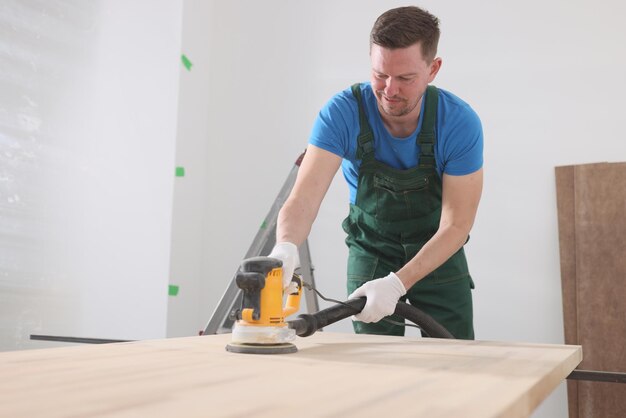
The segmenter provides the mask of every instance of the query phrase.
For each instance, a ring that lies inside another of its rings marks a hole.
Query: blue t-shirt
[[[464,175],[472,173],[480,169],[483,163],[483,135],[480,119],[470,106],[452,93],[439,89],[439,98],[435,130],[437,141],[435,149],[436,168],[440,176],[444,173],[451,175]],[[330,99],[320,112],[314,124],[308,143],[343,157],[342,170],[349,187],[351,204],[355,202],[359,168],[361,161],[356,158],[357,138],[360,131],[359,122],[358,103],[348,87]],[[416,143],[417,136],[421,129],[423,118],[419,118],[417,129],[409,137],[401,138],[392,136],[384,125],[370,83],[362,83],[361,88],[365,111],[374,135],[374,155],[377,160],[397,169],[410,169],[418,164],[419,149]],[[421,116],[424,111],[424,100],[422,102]]]

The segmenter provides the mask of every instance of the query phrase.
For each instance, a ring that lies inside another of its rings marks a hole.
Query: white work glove
[[[366,304],[363,309],[359,314],[353,316],[353,319],[367,323],[380,321],[381,319],[394,313],[396,305],[400,297],[406,294],[406,290],[404,285],[394,272],[385,277],[367,282],[353,292],[348,297],[349,299],[363,297],[367,298]]]
[[[287,288],[291,282],[293,274],[295,269],[300,267],[299,255],[297,246],[290,242],[279,242],[274,247],[268,257],[276,258],[282,261],[283,265],[282,264],[283,273],[282,277],[283,285],[283,289]]]

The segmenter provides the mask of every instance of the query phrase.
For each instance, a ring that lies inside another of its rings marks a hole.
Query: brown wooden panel
[[[580,368],[594,370],[626,372],[626,163],[602,163],[573,166],[573,183],[571,177],[571,167],[557,168],[557,196],[559,200],[559,226],[566,343],[583,345],[584,359]],[[623,416],[626,410],[626,386],[616,384],[579,382],[577,386],[578,417],[602,417]],[[574,237],[571,233],[572,204],[573,210]],[[576,317],[575,326],[572,322],[572,314]],[[570,197],[573,185],[573,203]]]

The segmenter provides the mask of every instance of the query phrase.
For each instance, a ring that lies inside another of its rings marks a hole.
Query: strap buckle
[[[373,141],[374,137],[372,131],[368,129],[367,132],[360,134],[357,141],[357,159],[361,160],[366,156],[374,152],[374,148]]]

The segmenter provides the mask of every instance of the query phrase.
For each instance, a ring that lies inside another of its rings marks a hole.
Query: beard
[[[394,117],[399,117],[404,116],[412,112],[417,106],[420,101],[421,97],[412,102],[405,98],[397,96],[392,97],[388,98],[384,95],[383,91],[376,91],[376,96],[378,100],[379,107],[386,115]],[[389,103],[388,99],[393,100]]]

